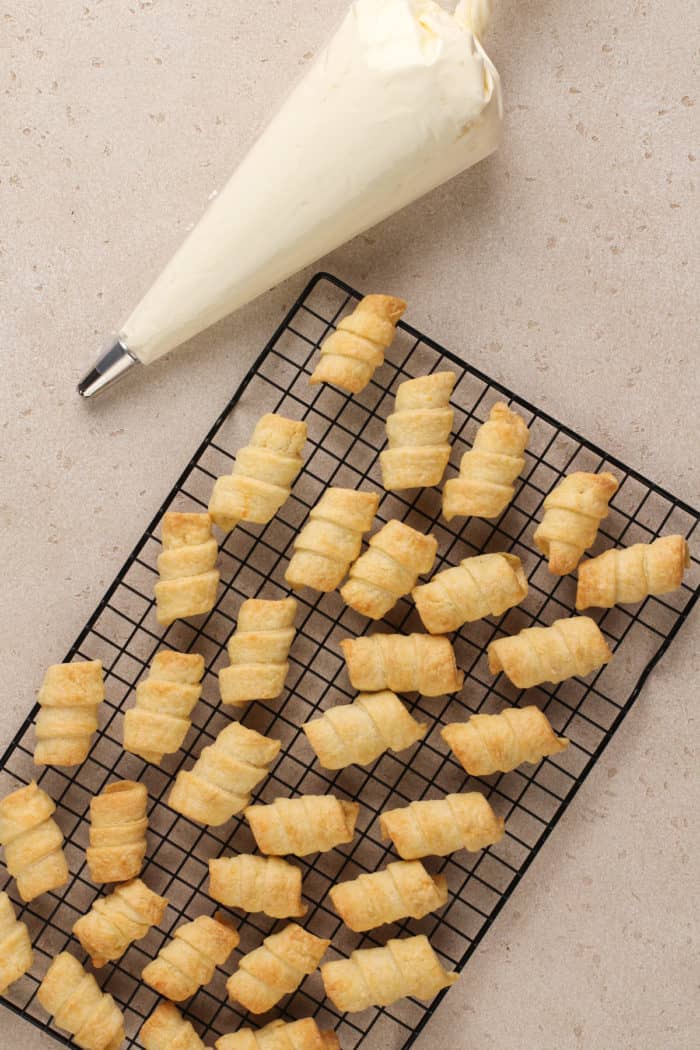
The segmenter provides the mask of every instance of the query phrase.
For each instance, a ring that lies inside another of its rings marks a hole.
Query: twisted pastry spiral
[[[431,876],[419,860],[391,862],[385,870],[369,874],[364,874],[353,880],[332,886],[329,893],[333,906],[348,927],[355,932],[362,932],[408,917],[419,919],[446,904],[448,897],[447,879],[443,876]]]
[[[306,976],[317,968],[331,941],[316,937],[293,922],[278,933],[267,936],[260,947],[249,953],[240,960],[238,970],[227,980],[227,989],[230,999],[237,1002],[252,1013],[261,1014],[266,1012],[279,1002],[284,995],[296,990]]]
[[[152,891],[139,879],[135,879],[118,886],[109,896],[95,900],[90,911],[75,922],[72,929],[73,933],[90,956],[94,967],[99,969],[108,962],[120,959],[131,943],[146,936],[152,926],[158,925],[162,920],[168,901]]]
[[[464,559],[459,565],[440,572],[427,583],[414,588],[412,595],[424,626],[432,634],[442,634],[459,629],[464,623],[476,621],[490,615],[499,616],[523,600],[527,596],[528,584],[520,559],[514,555],[502,553],[480,555]]]
[[[180,770],[167,802],[173,809],[194,821],[213,826],[220,826],[248,805],[252,791],[268,774],[268,768],[279,752],[281,742],[264,736],[237,723],[231,723],[220,732],[213,744],[204,748],[190,771]]]
[[[411,592],[419,576],[432,570],[438,544],[434,537],[420,533],[397,520],[390,520],[380,531],[370,538],[368,550],[360,556],[350,568],[349,578],[340,591],[345,603],[358,612],[372,619],[380,619],[392,608],[401,597]]]
[[[295,635],[294,621],[297,609],[297,601],[292,597],[278,601],[257,599],[246,600],[240,607],[236,630],[229,640],[227,647],[231,665],[218,672],[222,703],[242,707],[254,700],[274,700],[282,693],[289,668],[288,659],[289,651]]]
[[[145,1050],[208,1050],[197,1034],[189,1021],[185,1020],[174,1005],[170,1002],[164,1001],[159,1004],[141,1028],[139,1035],[139,1039]]]
[[[534,706],[523,708],[506,708],[497,715],[479,714],[472,715],[466,723],[452,723],[441,729],[441,735],[467,773],[473,776],[486,776],[496,772],[509,772],[525,762],[533,764],[539,763],[543,757],[559,753],[567,748],[569,740],[556,737],[547,718],[540,709]]]
[[[377,692],[387,689],[397,692],[418,692],[429,697],[456,692],[462,688],[464,673],[457,669],[455,653],[447,638],[414,634],[406,636],[395,634],[376,634],[371,636],[342,640],[341,645],[351,683],[355,689],[368,692]]]
[[[340,321],[336,329],[322,344],[320,352],[321,356],[310,379],[310,384],[328,383],[352,393],[359,393],[368,385],[376,369],[384,363],[384,352],[392,343],[396,333],[396,326],[406,308],[406,303],[399,298],[377,294],[364,297],[351,314]]]
[[[69,873],[63,850],[63,835],[59,827],[52,817],[56,807],[51,799],[34,781],[26,786],[15,791],[0,801],[0,843],[5,849],[5,861],[8,871],[16,880],[18,891],[23,901],[31,901],[45,892],[62,886],[68,881]]]
[[[352,704],[332,707],[319,718],[301,725],[322,766],[327,769],[340,769],[352,764],[367,765],[371,763],[387,750],[403,751],[425,736],[428,726],[416,721],[392,691],[371,694],[361,693]]]
[[[334,590],[344,579],[351,564],[360,554],[363,534],[370,529],[378,506],[379,498],[376,493],[359,492],[351,489],[329,487],[310,513],[308,521],[294,540],[294,552],[285,573],[285,580],[294,590],[306,586],[324,592]]]
[[[618,487],[617,479],[611,473],[594,474],[582,472],[576,472],[567,476],[544,500],[544,516],[534,533],[534,541],[538,550],[548,558],[549,571],[557,575],[566,575],[575,569],[584,553],[595,541],[600,521],[607,517],[609,510],[608,504]]]
[[[489,668],[494,675],[502,671],[518,689],[525,689],[547,682],[556,684],[572,676],[582,677],[612,660],[612,653],[596,623],[588,617],[580,616],[555,621],[548,628],[538,627],[525,629],[515,636],[497,639],[488,646]]]
[[[147,847],[146,834],[148,826],[147,809],[148,797],[145,785],[131,781],[123,781],[108,785],[101,794],[92,798],[90,805],[90,845],[85,853],[92,881],[99,883],[112,883],[128,881],[140,874]]]
[[[275,918],[302,917],[307,910],[301,899],[302,874],[299,868],[277,857],[262,857],[240,854],[235,857],[211,859],[209,863],[210,883],[209,894],[215,900],[229,908],[239,908],[249,913],[263,913]]]
[[[651,595],[658,596],[671,592],[681,585],[685,569],[691,564],[687,541],[679,534],[658,539],[650,544],[636,544],[628,548],[609,550],[596,558],[584,561],[579,565],[576,604],[577,611],[590,607],[609,608],[616,604],[636,603]]]
[[[444,856],[463,848],[475,852],[499,841],[504,835],[504,821],[496,815],[485,797],[479,791],[461,794],[451,794],[442,799],[413,802],[407,807],[384,812],[380,816],[380,827],[383,839],[391,840],[400,857],[406,860],[419,859],[429,855]]]
[[[171,941],[161,948],[157,957],[142,970],[142,980],[164,997],[175,1002],[181,1002],[193,995],[202,987],[211,981],[217,966],[223,965],[241,940],[238,933],[231,925],[218,919],[202,915],[191,922],[185,923],[176,930]]]
[[[275,1020],[260,1030],[244,1029],[222,1037],[215,1042],[215,1050],[340,1050],[340,1044],[336,1033],[332,1031],[320,1031],[314,1018],[305,1018],[291,1023]]]
[[[147,678],[136,686],[136,706],[126,711],[124,722],[124,749],[158,766],[165,755],[174,753],[181,748],[191,724],[189,716],[203,693],[200,682],[204,672],[204,658],[198,654],[162,650],[155,655]]]
[[[40,708],[36,721],[36,743],[34,755],[35,765],[73,766],[81,764],[87,757],[90,749],[92,737],[98,726],[97,711],[105,696],[101,660],[54,665],[47,669],[38,697]]]
[[[249,445],[239,450],[236,456],[232,474],[216,479],[209,505],[209,512],[216,525],[228,533],[242,521],[266,525],[289,498],[292,486],[303,466],[301,452],[307,437],[307,423],[291,420],[276,414],[266,414],[257,423]]]
[[[33,952],[28,930],[24,923],[17,920],[12,902],[5,892],[0,892],[0,995],[4,995],[9,987],[27,973],[33,963]]]
[[[448,403],[457,378],[453,372],[441,372],[402,382],[398,387],[394,413],[387,418],[386,427],[389,448],[379,455],[384,489],[394,491],[439,485],[450,457],[449,439],[454,419],[454,412]]]
[[[459,476],[446,481],[443,492],[443,515],[448,522],[456,516],[473,516],[490,519],[498,517],[506,508],[515,494],[514,482],[522,472],[525,463],[524,454],[529,438],[529,431],[522,417],[508,408],[503,402],[494,404],[488,420],[478,428],[473,445],[462,457]]]
[[[84,1050],[119,1050],[125,1037],[123,1017],[112,996],[102,992],[92,974],[86,973],[78,961],[67,952],[61,952],[52,962],[38,990],[37,997],[44,1009],[53,1016],[56,1025],[70,1034],[76,1045]]]
[[[214,607],[219,579],[219,571],[215,569],[218,553],[217,543],[212,534],[212,520],[209,514],[168,512],[164,516],[162,526],[162,541],[163,549],[156,562],[161,580],[155,584],[156,616],[160,625],[167,626],[176,620],[209,612]]]
[[[359,804],[347,802],[330,795],[315,796],[305,795],[295,799],[277,798],[272,804],[250,806],[244,811],[259,849],[266,854],[276,856],[293,855],[302,857],[318,852],[325,852],[339,845],[351,842],[354,836],[355,823],[359,814]]]
[[[339,1012],[358,1012],[374,1006],[388,1006],[400,999],[408,996],[426,1000],[431,999],[441,990],[452,985],[458,978],[458,974],[445,971],[426,937],[422,936],[389,940],[385,947],[355,950],[348,959],[336,960],[322,965],[321,972],[326,994]]]

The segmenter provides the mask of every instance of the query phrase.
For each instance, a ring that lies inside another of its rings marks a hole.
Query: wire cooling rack
[[[203,829],[168,808],[165,799],[177,768],[187,767],[231,717],[218,703],[217,671],[227,664],[225,648],[243,598],[286,594],[283,576],[293,538],[325,487],[330,484],[381,491],[378,458],[397,385],[405,379],[445,368],[456,371],[454,440],[450,476],[495,401],[504,398],[523,414],[532,432],[523,479],[513,503],[499,520],[441,521],[438,490],[383,495],[378,521],[399,517],[440,540],[438,569],[478,552],[511,550],[522,558],[531,586],[525,602],[502,617],[467,625],[453,637],[458,661],[467,674],[461,694],[435,699],[413,698],[412,712],[431,727],[423,743],[407,752],[385,755],[367,769],[352,767],[333,775],[319,768],[299,726],[329,705],[353,699],[339,650],[340,639],[366,632],[372,625],[344,605],[339,594],[302,593],[287,690],[278,703],[249,705],[241,721],[284,742],[281,757],[255,798],[267,802],[280,795],[335,792],[363,803],[353,844],[303,862],[308,929],[334,941],[329,957],[385,942],[390,936],[426,933],[447,967],[461,970],[574,796],[698,598],[698,513],[403,323],[385,364],[362,394],[351,398],[328,386],[308,386],[317,346],[360,295],[337,279],[319,273],[307,287],[193,457],[66,658],[103,660],[107,694],[100,731],[88,760],[75,772],[46,768],[37,780],[56,802],[71,873],[70,885],[18,909],[36,948],[33,971],[9,990],[5,1004],[68,1046],[37,1003],[36,990],[50,960],[66,946],[83,961],[86,956],[69,931],[98,895],[85,866],[90,798],[115,779],[140,779],[150,795],[149,850],[142,878],[171,902],[164,923],[99,973],[99,981],[124,1010],[128,1048],[139,1046],[138,1031],[158,999],[138,976],[180,922],[218,910],[207,894],[208,859],[254,848],[249,829],[239,817],[222,828]],[[680,532],[690,539],[693,561],[682,588],[670,595],[603,612],[590,609],[617,656],[597,675],[523,693],[488,672],[486,649],[492,638],[574,613],[575,580],[551,576],[531,540],[545,494],[573,469],[611,470],[621,483],[593,552]],[[261,409],[307,420],[309,432],[305,467],[288,502],[266,528],[240,526],[222,543],[220,561],[222,584],[215,611],[193,623],[178,622],[165,631],[156,624],[153,597],[161,517],[167,509],[205,509],[215,476],[230,472],[236,450],[246,443]],[[361,937],[344,929],[329,905],[327,892],[333,882],[375,870],[393,857],[379,835],[379,811],[417,799],[473,789],[483,790],[507,825],[502,842],[476,855],[462,852],[427,866],[448,876],[451,896],[445,909],[418,922],[406,921]],[[200,652],[206,659],[205,689],[184,749],[157,769],[122,751],[122,718],[156,651],[163,646]],[[438,732],[444,723],[521,702],[539,705],[571,747],[539,765],[473,782],[452,759]],[[337,1028],[344,1050],[361,1046],[394,1048],[411,1046],[437,1005],[404,1000],[388,1008],[340,1017],[326,1000],[316,972],[276,1012],[287,1019],[313,1014],[322,1027]],[[207,1044],[246,1023],[256,1027],[270,1018],[250,1018],[226,1002],[225,973],[218,969],[214,981],[190,1001],[185,1012]],[[0,762],[0,790],[3,794],[32,778],[34,708]],[[238,914],[242,953],[253,949],[276,925],[264,917]],[[421,629],[411,602],[402,599],[388,616],[383,629]]]

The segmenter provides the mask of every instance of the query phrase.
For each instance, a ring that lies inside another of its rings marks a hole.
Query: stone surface
[[[191,453],[311,272],[300,275],[194,341],[191,347],[98,404],[81,404],[73,387],[109,330],[118,322],[229,172],[289,81],[303,71],[345,7],[345,1],[91,0],[78,4],[6,0],[0,11],[0,324],[2,411],[0,520],[5,554],[2,585],[3,683],[0,742],[8,740],[28,708],[46,664],[61,658]],[[507,112],[506,143],[497,155],[324,261],[325,266],[361,289],[396,291],[410,300],[409,321],[681,496],[698,502],[700,467],[697,451],[697,305],[691,280],[698,264],[694,151],[699,139],[691,9],[647,3],[506,0],[497,7],[487,45],[503,76]],[[698,843],[697,616],[657,668],[623,727],[419,1043],[488,1050],[695,1047],[700,1020],[691,969],[698,920],[691,898]],[[1,1011],[2,1045],[48,1050],[52,1039]]]

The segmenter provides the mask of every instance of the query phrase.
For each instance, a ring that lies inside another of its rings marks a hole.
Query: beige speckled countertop
[[[0,343],[2,358],[1,466],[3,693],[0,736],[4,745],[29,706],[46,664],[61,658],[192,451],[309,275],[300,275],[196,340],[190,349],[99,404],[80,404],[73,387],[97,348],[239,159],[253,130],[316,51],[345,6],[345,0],[83,0],[6,0],[0,11]],[[410,300],[410,321],[690,502],[698,502],[700,470],[697,448],[697,300],[691,283],[698,261],[695,146],[699,137],[691,11],[676,4],[503,0],[487,45],[503,77],[507,113],[506,140],[499,154],[327,259],[323,265],[362,289],[398,291]],[[694,618],[655,672],[616,737],[418,1045],[499,1050],[692,1049],[700,1023],[691,959],[699,925],[691,898],[698,857],[698,619]],[[38,1050],[53,1045],[49,1038],[0,1011],[0,1044]]]

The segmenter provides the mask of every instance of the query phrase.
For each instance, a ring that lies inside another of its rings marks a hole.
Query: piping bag
[[[499,76],[479,41],[490,17],[489,0],[461,0],[445,4],[432,0],[354,0],[334,36],[258,138],[232,176],[120,329],[116,339],[77,388],[83,397],[92,397],[132,370],[148,365],[243,305],[492,153],[499,145],[503,115]]]

